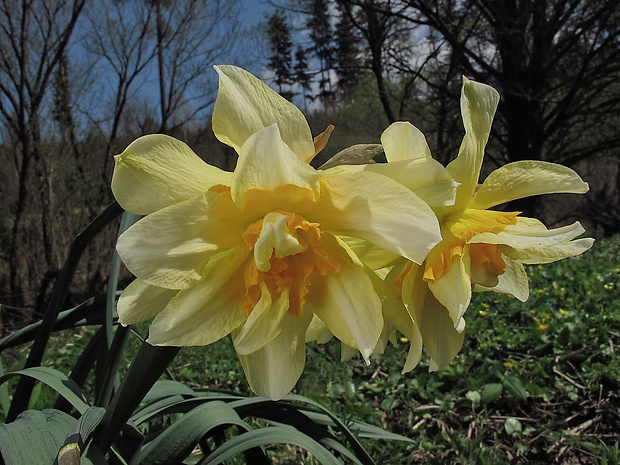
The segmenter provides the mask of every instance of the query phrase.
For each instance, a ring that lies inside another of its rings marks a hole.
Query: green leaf
[[[195,408],[181,417],[145,446],[140,454],[139,463],[160,464],[179,463],[188,456],[202,438],[210,432],[223,426],[236,425],[248,432],[252,429],[230,406],[223,402],[215,401]]]
[[[527,391],[518,377],[514,375],[507,375],[502,382],[504,386],[514,397],[523,402],[527,401],[528,395]]]
[[[60,395],[70,402],[78,412],[83,413],[90,407],[89,403],[80,388],[73,380],[69,378],[63,373],[48,367],[31,367],[19,371],[8,373],[0,377],[0,385],[12,378],[16,376],[25,376],[41,382],[47,385],[53,389]]]
[[[283,425],[254,430],[235,437],[227,441],[215,450],[207,457],[198,464],[202,465],[219,464],[228,459],[251,448],[276,444],[287,444],[299,446],[309,452],[317,460],[322,464],[342,465],[342,462],[331,453],[322,445],[308,436],[289,426]]]
[[[28,410],[20,414],[12,423],[0,425],[0,452],[4,465],[20,465],[49,464],[53,463],[67,433],[76,420],[68,414],[57,410],[48,409],[42,411]]]
[[[90,407],[74,424],[67,436],[57,458],[58,465],[71,465],[75,463],[79,465],[79,458],[86,444],[101,421],[105,413],[105,409],[100,407]],[[77,453],[78,462],[74,461]]]
[[[492,402],[498,399],[501,395],[503,391],[503,385],[499,383],[490,383],[485,385],[482,389],[480,394],[481,398],[481,402],[485,404]]]

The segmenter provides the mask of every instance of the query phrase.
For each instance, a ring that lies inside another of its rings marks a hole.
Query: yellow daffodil
[[[118,302],[119,320],[125,325],[152,319],[148,341],[155,345],[208,345],[230,334],[249,382],[255,393],[276,399],[288,394],[298,379],[304,367],[306,331],[314,317],[347,346],[353,347],[368,358],[382,333],[384,305],[375,288],[376,275],[363,264],[342,237],[359,238],[419,264],[441,239],[437,218],[427,204],[400,183],[376,173],[321,173],[307,164],[326,142],[324,137],[315,142],[302,112],[246,71],[232,66],[215,67],[221,81],[213,117],[213,129],[216,137],[236,150],[239,159],[232,174],[205,163],[184,143],[162,134],[139,138],[117,157],[112,184],[113,195],[125,210],[145,216],[118,238],[117,250],[129,270],[138,278],[126,288]]]
[[[432,249],[422,265],[403,259],[393,267],[386,279],[400,287],[403,301],[422,334],[423,342],[431,358],[431,371],[447,366],[461,348],[465,326],[464,314],[470,303],[472,290],[492,290],[513,295],[524,302],[529,296],[528,278],[523,264],[547,263],[580,254],[592,246],[593,240],[589,238],[574,239],[585,231],[578,222],[568,226],[549,230],[538,220],[520,216],[520,212],[495,211],[489,208],[523,197],[549,193],[586,193],[589,187],[574,171],[561,165],[540,161],[521,161],[508,164],[492,172],[479,187],[478,181],[485,148],[499,99],[498,94],[492,87],[463,78],[461,109],[465,133],[457,158],[447,166],[448,172],[457,185],[455,202],[443,206],[431,205],[440,222],[443,240]],[[395,123],[387,129],[382,138],[388,164],[429,153],[428,146],[418,130],[409,123]]]

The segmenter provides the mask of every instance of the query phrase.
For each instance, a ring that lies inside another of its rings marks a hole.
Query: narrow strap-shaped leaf
[[[247,432],[252,429],[247,423],[243,421],[235,411],[225,403],[216,401],[195,408],[182,416],[175,422],[167,428],[152,441],[144,447],[139,459],[139,463],[159,464],[164,465],[172,463],[179,463],[187,457],[203,437],[213,430],[232,425],[237,425]]]
[[[102,324],[104,316],[106,301],[106,297],[102,295],[88,299],[77,306],[71,309],[60,312],[52,331],[55,332],[80,326],[91,325],[98,325]],[[38,321],[20,329],[0,340],[0,352],[5,349],[13,347],[33,341],[43,323],[43,319]]]
[[[56,391],[60,395],[66,399],[78,412],[83,413],[90,407],[89,402],[80,388],[74,381],[61,372],[48,367],[32,367],[14,372],[8,373],[0,377],[0,385],[12,378],[16,376],[27,377],[34,381],[37,380],[47,385]]]
[[[105,409],[98,407],[90,407],[75,423],[69,432],[57,456],[57,465],[80,465],[80,454],[84,451],[84,447],[103,417]]]
[[[76,419],[65,413],[52,409],[40,411],[28,410],[19,415],[12,423],[0,425],[0,454],[4,465],[18,465],[51,464],[54,460],[64,438]]]
[[[121,428],[127,421],[145,396],[180,350],[180,347],[157,347],[144,342],[132,362],[118,390],[112,399],[100,426],[95,433],[94,440],[104,452],[110,447]]]
[[[86,247],[104,228],[121,214],[122,209],[116,201],[111,204],[99,215],[76,237],[71,246],[67,258],[52,292],[42,323],[26,361],[25,368],[40,366],[49,338],[66,297],[74,274],[80,259]],[[6,421],[13,421],[18,414],[27,408],[34,385],[34,380],[23,376],[19,381]]]
[[[198,465],[206,465],[219,464],[228,459],[251,448],[276,444],[289,444],[298,446],[304,449],[314,456],[321,464],[336,465],[342,465],[342,461],[338,459],[326,448],[318,442],[308,436],[289,426],[274,426],[248,432],[235,437],[227,441],[216,449],[204,459],[199,462]]]

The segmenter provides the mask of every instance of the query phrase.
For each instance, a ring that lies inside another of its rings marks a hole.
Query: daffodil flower
[[[447,166],[448,173],[458,185],[454,202],[443,206],[431,205],[439,218],[443,240],[434,247],[421,265],[403,259],[393,267],[386,279],[400,287],[403,301],[422,334],[423,342],[431,358],[431,371],[444,367],[456,356],[462,345],[465,326],[464,314],[470,303],[472,291],[492,290],[513,295],[524,302],[529,296],[528,280],[523,264],[547,263],[581,254],[592,246],[593,240],[589,238],[574,239],[585,231],[579,223],[555,229],[548,229],[538,220],[520,216],[520,212],[495,211],[491,208],[522,197],[551,193],[586,193],[589,187],[574,171],[561,165],[540,161],[521,161],[508,164],[492,172],[479,187],[478,182],[485,148],[500,95],[492,87],[463,78],[461,109],[465,132],[458,157]],[[388,165],[429,152],[421,133],[409,123],[395,123],[384,132],[382,139]]]
[[[383,329],[383,305],[373,282],[374,276],[341,237],[360,238],[419,264],[441,239],[438,222],[431,208],[409,189],[387,177],[372,172],[323,174],[307,164],[326,141],[314,141],[301,111],[244,70],[230,66],[215,67],[221,80],[213,117],[213,129],[217,138],[235,149],[239,158],[234,172],[225,172],[204,162],[184,143],[164,135],[143,136],[116,157],[112,188],[117,201],[129,212],[146,215],[119,237],[117,249],[125,265],[138,278],[125,289],[118,302],[119,320],[125,325],[152,319],[148,340],[151,344],[181,346],[210,344],[230,334],[252,390],[275,400],[290,392],[304,368],[306,331],[315,316],[343,343],[360,351],[367,360],[375,347]]]

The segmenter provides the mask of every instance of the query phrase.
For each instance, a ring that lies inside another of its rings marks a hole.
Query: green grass
[[[308,345],[306,369],[296,388],[296,392],[318,401],[343,417],[360,419],[414,439],[414,446],[396,442],[365,441],[365,445],[379,464],[500,464],[504,463],[573,464],[618,464],[618,445],[620,436],[620,235],[599,242],[583,256],[540,267],[529,267],[531,298],[524,304],[508,296],[491,293],[477,293],[466,315],[467,327],[464,348],[450,367],[437,373],[429,373],[426,358],[412,373],[400,374],[408,345],[390,346],[367,367],[360,358],[341,363],[338,343]],[[230,340],[226,339],[208,347],[183,349],[170,368],[176,379],[195,387],[204,387],[250,393]],[[54,336],[46,363],[67,371],[92,333],[91,328]],[[6,371],[19,367],[25,356],[25,347],[2,354]],[[49,401],[42,389],[35,404],[39,407]],[[135,352],[139,342],[130,340],[128,354]],[[147,325],[137,328],[145,335]]]

